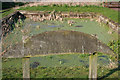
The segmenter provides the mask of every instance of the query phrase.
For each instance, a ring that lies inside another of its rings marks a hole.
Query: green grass
[[[84,67],[37,67],[39,68],[31,69],[32,75],[31,73],[31,78],[88,78],[88,74],[89,70],[87,69],[82,68]]]
[[[31,78],[88,78],[89,70],[88,68],[81,67],[77,66],[79,67],[38,67],[33,69],[29,69],[31,70],[31,75],[30,73]],[[7,69],[3,70],[3,78],[22,78],[22,69],[18,69],[10,68],[11,69]],[[110,69],[102,67],[98,67],[98,78],[100,78],[107,75],[109,73],[110,73],[112,74],[104,78],[106,80],[108,78],[117,78],[118,76],[118,72],[119,72],[118,70],[112,73],[111,70],[113,69]]]
[[[116,22],[120,21],[118,19],[118,11],[115,11],[111,9],[103,7],[93,6],[75,6],[61,5],[62,6],[57,5],[53,5],[51,6],[37,6],[29,7],[31,6],[26,7],[22,7],[19,9],[17,10],[21,10],[36,11],[53,11],[54,10],[58,12],[60,11],[65,12],[71,12],[69,11],[74,12],[81,12],[79,13],[84,12],[92,12],[104,15],[105,16]]]
[[[0,14],[0,18],[3,18],[11,14],[11,13],[15,12],[16,10],[13,10],[13,9],[2,10],[2,11],[0,11],[0,12],[4,12],[4,13]],[[4,12],[5,11],[5,12]]]
[[[120,40],[119,39],[116,41],[113,40],[108,43],[108,45],[114,52],[118,54],[120,52],[118,52],[120,48]]]

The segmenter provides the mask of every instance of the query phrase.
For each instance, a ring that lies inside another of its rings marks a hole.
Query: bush
[[[120,40],[114,41],[116,40],[112,40],[112,41],[108,43],[108,46],[116,53],[118,53],[118,51],[120,48]]]
[[[66,4],[64,4],[63,7],[70,7]]]
[[[6,9],[11,8],[17,6],[21,6],[27,3],[17,2],[2,2],[2,9]]]

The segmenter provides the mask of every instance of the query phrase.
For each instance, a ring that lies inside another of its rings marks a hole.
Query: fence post
[[[23,58],[22,62],[23,74],[23,80],[30,80],[30,60],[29,62],[30,57],[24,57]],[[28,37],[27,34],[28,36],[28,32],[29,31],[25,30],[20,31],[22,32],[22,36],[23,46],[22,51],[22,55],[25,56],[25,53],[27,53],[25,49],[25,45],[27,41],[26,41]]]
[[[30,79],[30,66],[29,57],[24,57],[22,62],[23,66],[23,78],[24,80],[27,79],[27,80]]]
[[[97,52],[93,52],[95,53],[90,54],[89,59],[89,80],[97,80]]]

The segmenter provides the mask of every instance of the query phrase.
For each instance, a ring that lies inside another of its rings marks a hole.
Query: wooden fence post
[[[23,78],[24,80],[27,79],[27,80],[30,79],[30,66],[29,57],[24,57],[22,62],[23,66]]]
[[[89,59],[89,80],[97,80],[97,53],[95,52],[92,54],[90,54]]]
[[[23,74],[23,80],[30,80],[30,60],[29,62],[30,57],[24,57],[23,58],[22,62]],[[25,50],[26,39],[28,38],[27,33],[27,31],[25,30],[22,31],[22,36],[23,46],[22,55],[25,56],[25,53],[27,53]]]

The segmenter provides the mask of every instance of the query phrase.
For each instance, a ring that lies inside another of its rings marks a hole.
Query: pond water
[[[23,24],[23,27],[14,29],[11,33],[4,38],[3,44],[5,47],[9,47],[7,46],[15,43],[19,43],[17,42],[22,41],[22,32],[20,31],[24,31],[27,33],[24,35],[31,36],[36,35],[40,33],[50,31],[65,30],[77,31],[82,32],[93,35],[96,35],[100,41],[101,41],[106,44],[110,42],[109,41],[113,40],[117,40],[118,37],[117,32],[113,32],[107,25],[101,24],[95,21],[92,21],[88,19],[74,19],[66,18],[62,21],[53,21],[47,20],[43,22],[35,22],[29,19],[26,19]],[[75,21],[73,22],[75,23],[70,26],[68,23],[68,19],[69,20]],[[107,33],[111,31],[112,32],[111,34]]]
[[[3,45],[3,49],[20,42],[21,40],[22,42],[22,35],[23,35],[21,31],[25,31],[27,33],[24,35],[30,36],[37,35],[37,34],[49,31],[66,30],[76,31],[83,32],[89,34],[93,34],[97,35],[99,40],[106,44],[110,41],[113,40],[117,40],[117,34],[118,33],[114,32],[111,34],[108,33],[108,31],[113,31],[107,27],[109,26],[103,24],[99,24],[99,23],[95,21],[91,21],[88,19],[73,19],[65,18],[62,22],[60,21],[49,21],[47,20],[43,22],[35,22],[29,19],[26,19],[24,22],[23,27],[14,29],[12,32],[5,37],[4,38]],[[30,58],[30,67],[33,68],[37,68],[38,66],[51,67],[70,66],[68,67],[79,66],[83,66],[87,69],[89,66],[89,58],[88,56],[84,56],[84,54],[74,54],[70,55],[58,55],[39,57],[34,57]],[[12,69],[17,69],[17,68],[21,70],[22,73],[22,59],[10,59],[8,58],[7,60],[3,60],[3,63],[4,73],[8,73],[6,71],[6,69],[10,69],[8,71]],[[98,57],[98,64],[104,68],[104,66],[108,66],[110,63],[109,56],[101,55],[99,56]],[[73,20],[75,23],[70,26],[68,23],[68,20]]]
[[[34,57],[33,56],[30,60],[31,66],[31,68],[36,68],[38,66],[48,67],[52,67],[57,66],[55,67],[65,66],[69,67],[69,66],[73,67],[74,66],[83,66],[87,68],[89,67],[89,56],[81,56],[85,54],[71,54],[69,55],[63,55],[65,56],[59,55],[55,55],[51,56],[53,55],[48,56]],[[109,57],[109,56],[102,57],[105,55],[102,56],[98,56],[98,65],[101,66],[109,65],[110,62]]]
[[[31,57],[30,60],[30,66],[31,68],[35,68],[39,66],[46,67],[58,67],[62,66],[66,67],[64,66],[68,67],[81,66],[83,66],[87,68],[89,67],[89,55],[79,54],[64,54],[62,55],[49,55],[45,56]],[[8,59],[3,59],[3,67],[6,68],[22,68],[22,58],[6,58]],[[101,54],[103,55],[98,55],[98,60],[97,58],[98,62],[98,65],[102,67],[102,66],[106,66],[109,65],[110,61],[109,59],[109,55]],[[116,60],[115,64],[117,62]]]
[[[84,20],[78,19],[64,19],[64,20],[63,22],[57,21],[52,21],[38,22],[28,21],[29,24],[30,22],[32,30],[31,33],[31,34],[35,35],[33,34],[39,34],[41,32],[47,31],[62,30],[67,30],[78,31],[83,32],[89,34],[96,34],[98,37],[98,39],[105,43],[107,43],[112,40],[116,40],[115,39],[117,40],[117,33],[114,33],[114,32],[111,34],[107,33],[110,31],[113,31],[107,27],[109,26],[103,24],[99,24],[99,23],[95,21],[91,21],[86,19],[87,20],[82,19]],[[69,20],[73,20],[76,22],[71,26],[66,22]],[[36,25],[39,25],[40,27],[40,29],[35,29]],[[54,22],[54,26],[53,24]]]
[[[79,76],[81,78],[83,78],[83,76],[87,76],[84,78],[87,78],[89,73],[89,60],[88,55],[80,54],[66,54],[62,55],[54,55],[44,56],[34,57],[30,58],[30,77],[35,78],[36,78],[37,75],[37,78],[42,78],[47,77],[43,75],[46,74],[51,74],[50,79],[51,77],[54,78],[64,77],[59,75],[64,74],[69,74],[70,76],[72,75]],[[20,78],[24,77],[22,75],[23,71],[22,66],[22,58],[5,58],[1,61],[3,61],[3,71],[2,69],[3,74],[3,78]],[[112,78],[115,76],[117,76],[118,72],[116,71],[112,71],[116,68],[112,68],[112,70],[109,66],[111,62],[108,58],[109,58],[109,55],[103,54],[102,55],[98,55],[97,71],[98,77],[103,76],[107,74],[111,71],[115,72],[114,74],[116,75],[110,74],[110,76],[114,76]],[[114,64],[115,67],[118,64]],[[54,73],[54,76],[52,77],[53,74],[51,73]],[[71,76],[73,77],[75,76]]]

